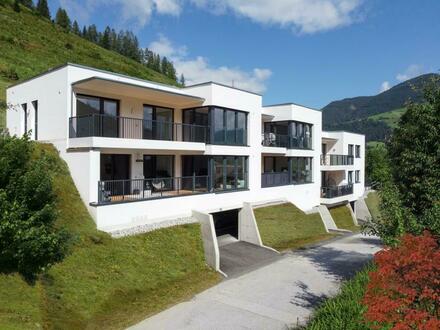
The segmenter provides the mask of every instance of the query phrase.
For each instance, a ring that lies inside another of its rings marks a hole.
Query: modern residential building
[[[322,204],[331,206],[340,203],[355,202],[364,192],[365,139],[363,135],[344,132],[322,132],[322,112],[295,104],[264,105],[261,95],[212,82],[179,88],[73,64],[67,64],[8,88],[7,93],[8,110],[7,124],[10,134],[20,136],[27,132],[32,139],[53,143],[67,163],[81,197],[94,219],[99,229],[108,231],[145,225],[158,226],[163,222],[188,219],[196,212],[214,214],[221,211],[242,209],[245,203],[268,203],[281,200],[292,202],[303,211],[309,211]]]

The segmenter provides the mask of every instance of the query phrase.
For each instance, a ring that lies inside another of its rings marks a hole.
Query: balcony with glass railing
[[[112,116],[96,114],[73,117],[69,119],[69,138],[96,137],[118,138],[127,139],[140,139],[155,140],[176,141],[209,143],[209,127],[200,125],[177,123],[154,120],[148,120],[128,117]]]
[[[330,154],[324,154],[326,155],[321,155],[321,157],[320,162],[322,166],[336,166],[353,165],[354,163],[354,157],[351,155]]]
[[[330,186],[322,187],[321,190],[321,198],[330,199],[344,196],[353,194],[353,185],[351,184],[346,184],[348,185],[334,186]]]

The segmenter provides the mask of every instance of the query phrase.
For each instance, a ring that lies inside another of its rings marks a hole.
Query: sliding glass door
[[[173,109],[148,105],[143,105],[143,139],[168,140],[173,140]]]
[[[144,155],[143,170],[144,174],[144,178],[150,180],[146,180],[146,188],[154,189],[159,190],[172,190],[174,186],[173,178],[174,172],[174,156],[170,155]]]
[[[223,191],[232,190],[243,189],[247,188],[247,157],[243,156],[215,156],[212,158],[213,168],[213,187],[215,191]]]

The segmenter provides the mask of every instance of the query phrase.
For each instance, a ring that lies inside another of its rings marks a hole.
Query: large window
[[[279,140],[281,140],[285,137],[288,137],[288,142],[287,147],[293,149],[312,149],[312,124],[305,123],[293,121],[283,121],[279,122],[265,122],[265,133],[274,133]]]
[[[143,139],[173,140],[173,109],[169,108],[159,107],[148,105],[143,105]]]
[[[172,189],[174,184],[173,180],[174,166],[174,156],[170,155],[144,155],[143,162],[143,170],[145,179],[153,179],[146,181],[146,188],[161,190],[165,189],[168,190]]]
[[[289,167],[288,162],[289,164],[289,158],[285,157],[275,157],[267,156],[269,157],[264,157],[264,173],[274,173],[287,172]]]
[[[209,136],[209,132],[207,128],[209,125],[209,107],[202,107],[200,108],[189,109],[183,111],[183,140],[186,141],[203,142],[207,144]]]
[[[312,159],[314,158],[308,157],[291,157],[291,165],[292,183],[295,184],[310,183],[313,181],[312,170]]]
[[[353,150],[354,146],[353,144],[349,144],[348,147],[348,154],[349,156],[353,156],[354,155]]]
[[[247,188],[247,157],[241,156],[214,156],[212,160],[213,164],[213,187],[215,191],[223,191],[241,189]]]
[[[360,183],[360,170],[356,170],[355,173],[355,181],[356,183]]]
[[[352,184],[353,182],[353,171],[348,171],[348,184]]]
[[[356,145],[355,148],[355,156],[356,158],[360,158],[360,145]]]
[[[90,136],[118,137],[119,129],[118,121],[119,111],[119,101],[117,100],[85,95],[77,95],[76,116],[76,127],[77,131],[76,135],[79,137]]]
[[[200,139],[204,137],[203,142],[207,142],[212,144],[235,145],[247,145],[247,113],[240,111],[231,109],[227,109],[219,107],[201,107],[203,108],[187,109],[183,111],[183,123],[186,124],[207,126],[210,127],[209,135],[203,127],[184,128],[187,130],[186,135],[190,134],[190,130],[199,132],[195,134],[200,135]]]

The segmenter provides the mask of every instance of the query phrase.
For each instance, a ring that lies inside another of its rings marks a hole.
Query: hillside
[[[323,120],[324,128],[330,130],[345,130],[367,134],[367,141],[383,141],[392,131],[404,111],[405,104],[409,101],[418,102],[422,102],[422,87],[434,77],[439,75],[433,74],[425,74],[399,84],[386,91],[374,96],[363,96],[345,99],[332,102],[323,108]]]
[[[22,6],[19,13],[12,10],[11,6],[1,0],[0,6],[0,128],[5,125],[5,102],[6,96],[5,91],[7,86],[38,74],[58,65],[68,62],[77,63],[158,82],[170,84],[176,84],[176,82],[159,73],[148,68],[135,61],[101,47],[71,33],[66,33],[59,27],[53,24],[49,20],[41,18],[26,8]]]
[[[114,239],[107,234],[97,230],[73,183],[66,165],[52,145],[34,143],[35,157],[40,157],[43,153],[50,158],[49,172],[53,174],[54,186],[57,197],[57,207],[58,215],[56,225],[67,229],[74,238],[69,255],[62,261],[43,273],[34,285],[27,283],[16,273],[0,273],[0,301],[5,303],[0,304],[0,329],[123,329],[169,306],[190,298],[195,294],[217,283],[220,279],[219,274],[210,269],[205,262],[199,224],[180,225],[134,236]]]

